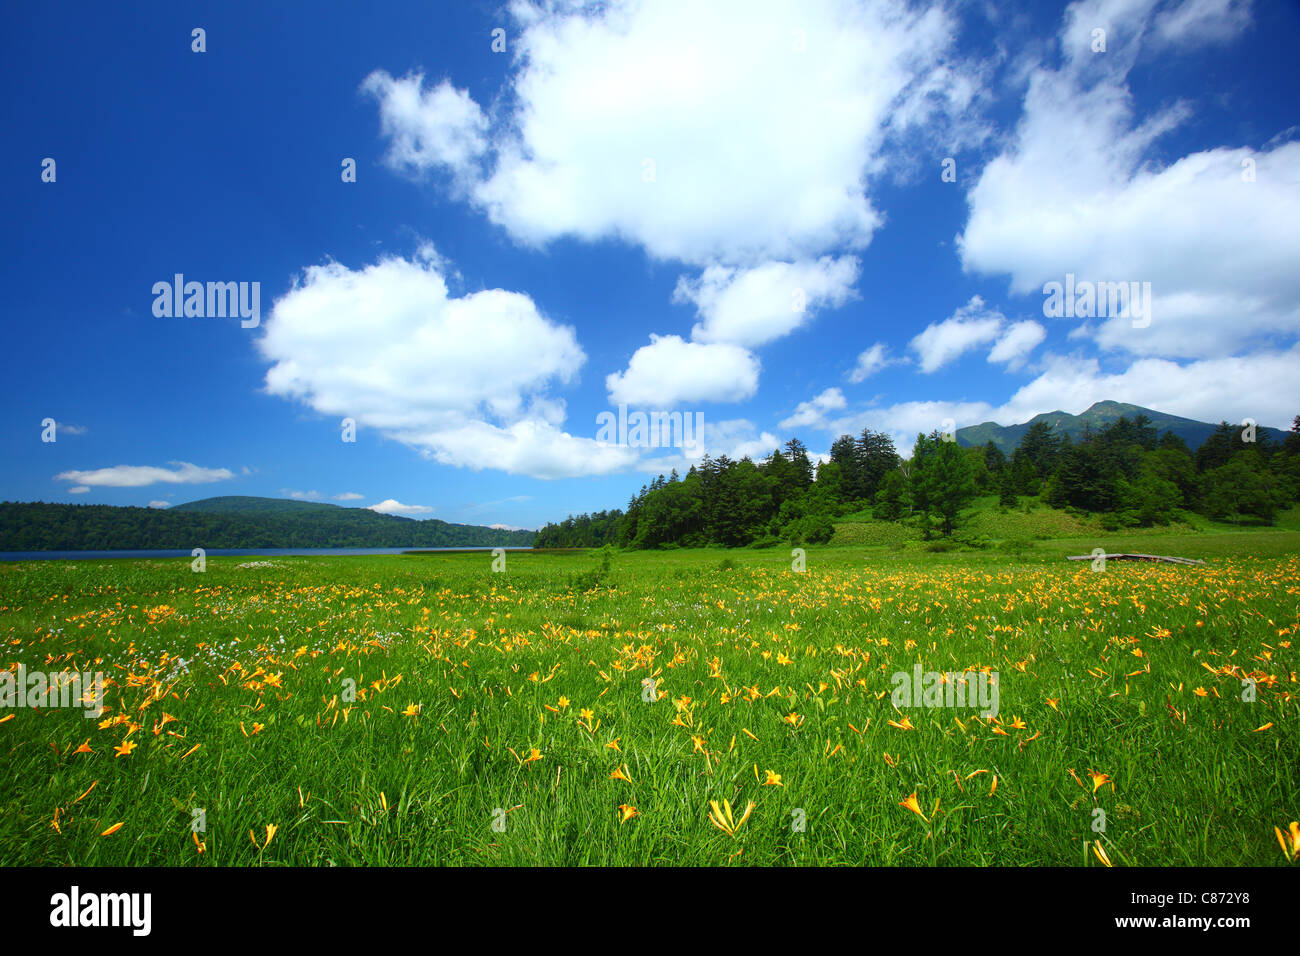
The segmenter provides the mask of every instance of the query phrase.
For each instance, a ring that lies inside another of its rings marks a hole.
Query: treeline
[[[1110,528],[1168,523],[1180,510],[1195,511],[1215,519],[1272,524],[1278,512],[1294,503],[1300,490],[1300,415],[1283,441],[1275,441],[1267,433],[1222,422],[1194,454],[1182,439],[1167,431],[1159,438],[1144,415],[1128,419],[1122,417],[1103,430],[1088,433],[1079,441],[1053,434],[1050,427],[1035,425],[1026,434],[1010,460],[997,475],[1003,503],[1020,494],[1037,495],[1048,505],[1102,514],[1103,525]]]
[[[202,511],[179,511],[118,506],[0,502],[0,551],[89,550],[135,550],[283,548],[363,548],[528,547],[535,533],[453,524],[435,519],[417,521],[354,508],[319,509],[300,514],[289,512],[252,515]]]
[[[1055,508],[1100,514],[1103,525],[1112,529],[1170,522],[1182,511],[1196,511],[1216,519],[1269,523],[1300,494],[1300,415],[1283,443],[1223,422],[1195,453],[1170,431],[1159,437],[1147,416],[1136,415],[1087,432],[1077,441],[1041,422],[1031,426],[1009,458],[993,442],[967,448],[936,432],[918,437],[911,459],[902,459],[888,434],[867,429],[857,436],[844,435],[831,445],[830,460],[814,468],[803,443],[794,438],[761,462],[706,457],[685,475],[659,476],[630,500],[627,509],[579,515],[542,528],[534,546],[656,548],[820,543],[831,539],[834,518],[866,509],[877,519],[917,525],[925,538],[956,533],[964,512],[980,495],[998,495],[1000,507],[1018,507],[1024,498],[1035,498]]]
[[[885,473],[900,463],[889,437],[868,431],[860,439],[836,444],[844,460],[825,463],[815,469],[803,443],[793,438],[759,465],[747,457],[736,462],[725,456],[705,457],[682,478],[675,470],[666,479],[662,474],[631,499],[626,511],[616,510],[569,518],[559,524],[549,524],[537,533],[535,547],[597,546],[608,543],[627,548],[654,548],[755,545],[765,546],[787,541],[818,543],[828,541],[834,532],[833,518],[845,512],[851,490],[860,487],[859,474]]]

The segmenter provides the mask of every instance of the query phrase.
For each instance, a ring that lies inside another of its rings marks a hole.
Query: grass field
[[[806,572],[794,572],[789,550],[617,554],[605,573],[596,554],[513,554],[500,574],[488,554],[209,560],[201,574],[187,560],[39,562],[0,566],[0,667],[105,673],[107,708],[99,720],[62,707],[0,709],[0,864],[132,865],[579,864],[815,864],[1284,865],[1276,833],[1300,815],[1300,718],[1296,684],[1300,533],[1199,533],[1159,549],[1209,560],[1205,568],[1111,562],[1100,572],[1061,557],[1095,548],[1154,550],[1141,535],[1038,541],[1027,551],[926,552],[919,542],[807,549]],[[924,671],[983,673],[997,683],[998,715],[958,706],[894,708],[892,675]]]

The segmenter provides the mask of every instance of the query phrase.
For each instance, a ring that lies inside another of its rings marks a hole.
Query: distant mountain
[[[242,496],[223,496],[186,503],[167,509],[87,505],[0,502],[0,551],[147,549],[334,548],[530,547],[536,533],[530,530],[510,531],[474,525],[454,524],[437,519],[418,520],[318,502]]]
[[[299,515],[311,513],[332,514],[341,510],[364,511],[370,514],[378,514],[367,509],[344,509],[340,506],[327,503],[290,499],[249,496],[218,496],[179,504],[169,508],[174,512],[185,511],[261,515],[284,514]]]
[[[1072,440],[1080,439],[1089,428],[1095,432],[1121,417],[1133,418],[1140,414],[1149,418],[1159,436],[1168,431],[1181,438],[1193,452],[1209,437],[1217,425],[1171,415],[1135,405],[1111,401],[1102,401],[1096,403],[1079,415],[1072,415],[1058,410],[1037,415],[1025,423],[1004,426],[989,422],[957,429],[956,440],[962,446],[982,445],[991,440],[1004,454],[1010,455],[1031,426],[1038,422],[1047,422],[1058,432],[1069,434]],[[1279,429],[1261,426],[1257,430],[1280,442],[1287,433]]]

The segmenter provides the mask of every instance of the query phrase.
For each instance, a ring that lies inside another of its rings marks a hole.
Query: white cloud
[[[364,498],[364,496],[360,494],[352,492],[346,492],[334,495],[333,499],[337,501],[345,501],[360,500]]]
[[[444,169],[465,186],[471,201],[522,243],[539,244],[564,235],[585,239],[618,238],[640,245],[653,257],[701,264],[748,265],[764,261],[805,259],[833,248],[865,246],[883,219],[862,189],[868,178],[903,160],[896,141],[923,128],[934,138],[965,127],[977,85],[951,57],[956,22],[939,5],[918,11],[897,0],[862,6],[837,0],[807,0],[796,9],[775,0],[583,4],[516,1],[509,6],[517,25],[510,37],[514,58],[506,89],[485,126],[485,112],[445,81],[426,91],[418,74],[398,80],[376,71],[364,87],[379,98],[382,124],[394,163],[417,170]]]
[[[265,382],[269,393],[298,400],[324,415],[350,417],[441,462],[475,469],[487,467],[545,478],[615,472],[635,462],[636,452],[564,433],[564,404],[547,393],[552,386],[571,382],[586,359],[572,328],[549,321],[526,294],[493,289],[451,298],[437,257],[422,255],[419,262],[392,257],[354,271],[336,263],[310,267],[291,291],[275,303],[257,347],[271,364]]]
[[[1244,30],[1251,21],[1251,0],[1187,0],[1180,4],[1161,11],[1154,20],[1154,32],[1158,42],[1184,50],[1204,44],[1226,41]]]
[[[404,504],[394,499],[387,499],[382,502],[367,507],[367,509],[383,514],[403,516],[432,513],[435,509],[428,506]]]
[[[140,487],[158,483],[187,484],[201,484],[227,480],[235,476],[227,468],[211,469],[180,461],[167,462],[172,468],[121,465],[93,470],[63,472],[55,476],[55,480],[71,481],[83,486],[126,487]]]
[[[748,457],[756,461],[764,459],[782,444],[780,437],[766,431],[760,431],[747,419],[734,419],[706,425],[705,438],[706,453],[714,457],[725,455],[733,461]]]
[[[982,298],[976,294],[963,306],[957,309],[952,316],[940,323],[933,323],[911,340],[910,347],[917,354],[921,371],[930,373],[954,360],[968,350],[995,340],[1005,323],[1005,317],[1000,312],[986,307]]]
[[[858,276],[859,260],[851,256],[836,258],[825,256],[818,260],[792,263],[771,261],[749,269],[734,269],[717,265],[709,266],[698,279],[679,278],[672,301],[694,303],[703,322],[693,326],[692,339],[702,342],[726,342],[753,348],[784,336],[804,323],[820,308],[841,306],[856,294],[851,286]]]
[[[638,453],[628,447],[597,442],[595,438],[576,437],[540,419],[526,419],[502,427],[483,421],[467,421],[457,427],[426,433],[412,431],[407,436],[413,444],[425,446],[425,455],[443,464],[477,467],[491,467],[515,474],[526,474],[540,479],[613,473],[625,470],[637,461]],[[592,434],[598,431],[593,419]]]
[[[1005,425],[1023,423],[1039,413],[1058,410],[1077,415],[1098,401],[1119,401],[1205,422],[1240,422],[1246,416],[1264,425],[1287,429],[1300,404],[1300,381],[1293,372],[1300,364],[1300,344],[1284,352],[1265,352],[1179,363],[1168,359],[1142,358],[1121,371],[1103,372],[1097,359],[1048,354],[1042,361],[1043,371],[999,406],[983,401],[945,401],[907,402],[858,410],[824,425],[828,434],[856,433],[866,426],[892,434],[901,453],[907,453],[917,433],[930,433],[949,419],[959,428],[990,421]]]
[[[704,456],[718,457],[725,456],[733,460],[739,460],[747,456],[756,461],[764,459],[783,443],[777,435],[758,429],[753,422],[746,419],[731,419],[717,422],[705,421],[703,439],[697,452],[689,456],[679,448],[668,448],[661,456],[643,458],[638,465],[639,470],[650,475],[667,474],[674,468],[683,476],[693,466],[698,466]]]
[[[689,402],[733,402],[749,398],[757,391],[759,360],[746,349],[733,344],[688,342],[675,335],[662,336],[651,334],[651,344],[639,348],[633,355],[625,371],[607,375],[606,385],[611,403],[666,408]]]
[[[152,500],[148,503],[148,507],[152,509],[165,509],[171,506],[170,502],[163,500]]]
[[[1256,350],[1264,344],[1293,341],[1300,328],[1300,229],[1300,142],[1279,142],[1261,149],[1230,145],[1194,152],[1168,163],[1159,162],[1152,145],[1194,115],[1192,105],[1179,102],[1140,118],[1125,81],[1147,35],[1154,44],[1228,39],[1248,21],[1248,6],[1197,1],[1164,8],[1152,21],[1153,2],[1101,0],[1070,6],[1061,42],[1067,59],[1060,70],[1031,70],[1021,121],[1007,150],[988,164],[968,196],[970,214],[959,245],[963,266],[969,272],[1009,275],[1012,291],[1038,297],[1047,281],[1063,282],[1068,272],[1087,282],[1149,282],[1154,297],[1149,328],[1134,329],[1130,318],[1110,318],[1095,326],[1095,339],[1103,348],[1140,354],[1198,358]],[[1092,54],[1088,46],[1090,29],[1109,23],[1106,54]],[[1217,9],[1229,11],[1215,32],[1196,32]],[[1242,177],[1253,163],[1254,182]]]
[[[789,429],[818,424],[825,421],[827,412],[844,409],[847,403],[843,394],[839,388],[832,387],[825,390],[810,401],[800,403],[793,414],[779,423],[780,428]]]
[[[992,412],[992,406],[984,402],[928,400],[903,402],[888,406],[873,406],[852,412],[838,419],[827,421],[823,426],[829,435],[857,434],[866,428],[886,433],[892,438],[899,453],[905,457],[910,455],[916,436],[945,430],[949,423],[961,427],[987,420]]]
[[[1099,400],[1117,400],[1215,424],[1222,419],[1236,422],[1247,416],[1263,424],[1286,428],[1300,406],[1300,382],[1294,372],[1300,365],[1300,345],[1287,350],[1182,362],[1158,358],[1141,358],[1120,372],[1103,373],[1097,360],[1049,355],[1041,375],[1018,390],[997,412],[998,421],[1025,421],[1033,415],[1058,408],[1077,414]]]
[[[432,166],[447,167],[464,173],[487,149],[487,118],[465,90],[457,90],[445,79],[430,90],[423,90],[423,75],[418,72],[396,80],[383,70],[376,70],[363,81],[362,90],[380,100],[381,132],[391,140],[387,160],[395,168],[419,170]]]
[[[88,492],[91,490],[90,486],[84,485],[79,485],[68,488],[68,493],[73,494],[83,494]]]
[[[988,356],[989,362],[1006,364],[1009,369],[1015,370],[1021,367],[1030,352],[1046,338],[1046,329],[1036,321],[1026,320],[1010,324],[1000,336]]]
[[[878,342],[859,354],[855,367],[848,375],[849,382],[857,384],[864,381],[878,371],[895,361],[888,358],[888,347],[884,344]]]
[[[87,434],[88,430],[85,426],[66,423],[56,423],[56,434],[76,436],[81,436]]]
[[[377,98],[391,165],[415,173],[449,173],[453,191],[523,244],[539,246],[561,237],[630,242],[654,258],[701,266],[702,274],[680,280],[674,300],[694,303],[701,319],[690,335],[695,342],[757,347],[801,327],[820,308],[839,306],[852,297],[859,261],[845,251],[865,248],[884,220],[867,191],[886,174],[913,175],[920,155],[982,141],[989,134],[978,114],[986,68],[954,58],[956,21],[940,3],[923,8],[897,0],[864,5],[836,0],[807,0],[796,10],[777,0],[663,0],[649,5],[625,0],[596,4],[516,0],[508,7],[517,27],[509,34],[513,58],[502,94],[487,112],[445,79],[427,88],[420,73],[397,79],[379,69],[362,86]],[[730,380],[701,394],[748,397],[749,362],[728,353]],[[660,385],[631,367],[615,377],[644,396]],[[673,398],[689,399],[670,374],[661,387]],[[672,346],[651,347],[641,365]],[[807,297],[804,309],[793,306],[796,288]]]
[[[286,494],[289,498],[297,500],[316,500],[322,497],[321,492],[314,490],[308,491],[281,489],[281,494]]]

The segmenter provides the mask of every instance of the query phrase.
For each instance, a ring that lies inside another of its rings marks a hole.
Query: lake
[[[461,547],[457,548],[311,548],[289,549],[209,549],[204,552],[207,557],[242,556],[286,557],[291,556],[355,556],[400,554],[412,552],[494,551],[492,547]],[[0,552],[0,561],[63,560],[192,558],[192,550],[124,550]],[[530,548],[506,547],[506,551],[526,551]]]

